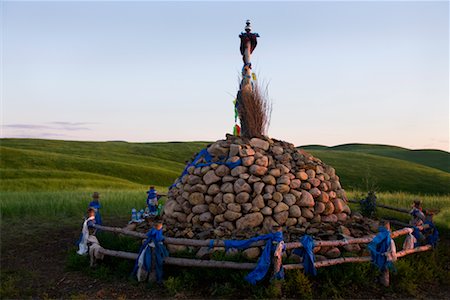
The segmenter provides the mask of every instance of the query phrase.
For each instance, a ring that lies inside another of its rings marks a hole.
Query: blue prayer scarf
[[[162,282],[163,270],[163,259],[169,255],[167,250],[162,242],[164,241],[164,237],[162,233],[162,229],[158,230],[153,227],[147,234],[147,238],[141,247],[139,253],[138,257],[136,260],[133,272],[133,275],[137,273],[139,267],[138,262],[141,254],[145,255],[143,267],[146,272],[150,272],[152,264],[152,250],[150,246],[147,247],[152,241],[155,245],[154,249],[155,253],[155,262],[156,278],[158,282]],[[145,253],[142,252],[145,251]]]
[[[293,253],[302,257],[303,258],[303,262],[305,273],[310,274],[315,276],[317,275],[317,271],[314,264],[315,260],[314,251],[313,253],[314,245],[314,241],[312,237],[308,235],[305,235],[301,237],[300,242],[303,246],[303,248],[295,249]]]
[[[246,240],[228,240],[224,241],[226,251],[230,248],[243,249],[247,248],[254,242],[262,240],[266,240],[266,244],[254,270],[249,273],[245,278],[250,284],[255,285],[257,281],[262,280],[268,272],[271,262],[271,255],[274,253],[276,245],[273,244],[273,242],[279,243],[279,242],[283,241],[283,232],[276,232],[259,236]],[[284,273],[283,267],[280,272],[274,276],[277,278],[282,278]]]
[[[383,271],[387,269],[387,268],[392,269],[393,265],[391,261],[388,261],[386,256],[384,255],[388,250],[391,244],[391,239],[390,234],[392,233],[384,227],[379,227],[379,232],[368,245],[370,251],[371,257],[371,261],[377,266],[379,270]]]

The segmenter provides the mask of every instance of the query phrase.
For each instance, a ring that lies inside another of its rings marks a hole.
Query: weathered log
[[[251,270],[256,267],[256,263],[240,263],[228,261],[203,260],[171,257],[167,257],[164,259],[164,263],[170,265],[175,265],[185,267],[201,267],[224,268],[230,269]],[[132,260],[136,260],[139,254],[128,252],[111,250],[107,249],[101,249],[100,252],[108,256],[118,257]]]
[[[398,258],[414,253],[426,251],[430,250],[433,248],[432,245],[426,245],[422,246],[419,246],[415,248],[406,250],[402,250],[398,252],[397,253],[397,258]]]
[[[365,257],[343,257],[334,259],[330,259],[322,261],[316,262],[314,264],[316,268],[326,267],[328,266],[346,263],[365,262],[370,262],[371,258],[369,256]],[[286,270],[293,269],[302,269],[304,268],[303,264],[287,264],[283,266]]]
[[[387,209],[409,214],[410,212],[410,210],[403,208],[396,207],[379,203],[376,203],[377,208],[378,207],[381,207]],[[349,199],[348,202],[353,203],[360,204],[361,200],[357,200]]]

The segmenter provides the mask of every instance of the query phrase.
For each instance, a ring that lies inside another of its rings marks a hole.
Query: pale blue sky
[[[449,151],[449,2],[228,2],[23,2],[3,1],[2,8],[2,137],[32,137],[83,140],[165,141],[217,140],[230,132],[234,123],[232,102],[238,86],[238,75],[242,66],[238,35],[243,29],[247,18],[251,18],[254,31],[261,35],[252,60],[260,81],[269,82],[269,94],[274,103],[269,135],[298,145],[313,144],[333,145],[352,142],[390,144],[411,148],[435,148]]]

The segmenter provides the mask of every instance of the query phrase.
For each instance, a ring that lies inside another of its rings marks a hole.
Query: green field
[[[28,139],[2,139],[0,150],[1,191],[32,191],[112,189],[142,189],[151,184],[167,188],[181,173],[185,165],[185,161],[190,159],[193,155],[208,144],[207,142],[137,143],[117,142],[84,142]],[[343,187],[349,190],[364,190],[373,189],[384,192],[395,192],[399,191],[417,194],[450,194],[450,173],[429,165],[448,166],[449,153],[441,151],[422,151],[421,160],[428,162],[422,164],[416,159],[406,159],[415,155],[416,151],[404,149],[392,151],[402,152],[404,158],[388,157],[386,148],[398,149],[394,147],[371,145],[360,145],[353,151],[348,147],[342,150],[311,150],[309,146],[305,148],[315,156],[334,167],[341,179]]]

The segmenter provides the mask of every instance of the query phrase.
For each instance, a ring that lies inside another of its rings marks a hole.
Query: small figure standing
[[[158,199],[157,191],[155,190],[154,186],[150,186],[149,192],[148,190],[147,192],[148,196],[147,197],[147,206],[149,210],[149,214],[152,215],[157,215]]]
[[[93,208],[95,211],[95,221],[97,225],[102,225],[102,220],[101,215],[99,209],[102,207],[99,201],[99,194],[98,192],[94,192],[92,196],[93,200],[89,203],[89,208]]]
[[[422,204],[420,200],[414,200],[410,214],[412,216],[412,220],[410,222],[411,225],[416,226],[422,226],[425,220],[425,216],[422,210]]]
[[[82,255],[86,255],[88,252],[88,239],[90,236],[95,234],[95,229],[94,225],[96,224],[95,217],[96,212],[94,208],[88,208],[87,212],[88,216],[85,220],[83,224],[81,235],[79,243],[79,249],[76,254]]]

